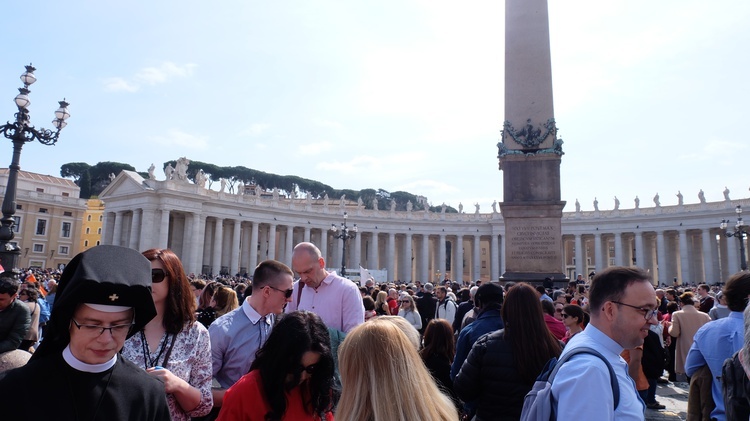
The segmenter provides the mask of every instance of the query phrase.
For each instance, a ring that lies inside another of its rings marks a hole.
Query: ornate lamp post
[[[725,231],[725,235],[728,237],[735,237],[739,240],[740,256],[741,270],[748,270],[745,248],[745,244],[744,243],[748,233],[747,227],[742,220],[742,209],[740,205],[737,205],[735,211],[737,215],[737,220],[733,232],[727,229],[730,222],[729,220],[721,220],[720,228]]]
[[[336,227],[336,224],[332,223],[330,230],[333,234],[334,238],[341,239],[343,240],[342,257],[341,276],[346,278],[346,244],[347,240],[356,238],[357,233],[358,229],[356,224],[351,228],[348,227],[346,223],[348,216],[347,212],[344,212],[343,216],[344,220],[341,224],[340,229]]]
[[[31,65],[25,66],[26,70],[21,76],[24,87],[18,89],[20,93],[14,98],[19,111],[15,115],[15,122],[10,122],[0,127],[0,133],[13,142],[13,154],[4,198],[2,204],[2,212],[3,216],[0,220],[0,262],[5,270],[11,270],[18,266],[18,258],[21,252],[20,248],[10,243],[14,236],[17,181],[20,168],[20,158],[21,150],[24,144],[36,140],[46,145],[53,145],[57,142],[61,129],[67,125],[66,120],[70,115],[67,108],[69,104],[64,100],[59,102],[60,107],[55,111],[55,119],[51,122],[57,131],[48,130],[41,128],[37,129],[30,125],[30,117],[28,108],[30,101],[28,94],[30,93],[29,86],[37,80],[33,73],[36,69]]]

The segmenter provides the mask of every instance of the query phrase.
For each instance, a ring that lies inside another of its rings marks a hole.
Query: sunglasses
[[[563,313],[562,316],[563,318],[574,317],[571,315]]]
[[[402,300],[398,302],[402,303],[410,303],[410,301],[406,300]]]
[[[152,269],[151,273],[152,279],[152,283],[160,283],[165,279],[166,275],[166,274],[163,269]]]
[[[304,371],[305,372],[310,375],[313,375],[316,369],[316,364],[311,364],[313,365],[305,366],[300,365],[299,369],[300,373]]]
[[[291,289],[284,290],[273,287],[274,286],[266,285],[270,288],[279,292],[285,293],[284,294],[285,298],[290,298],[293,292],[293,288]]]

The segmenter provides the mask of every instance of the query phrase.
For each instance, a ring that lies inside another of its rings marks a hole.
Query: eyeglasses
[[[564,318],[573,317],[572,315],[566,314],[564,313],[560,315]]]
[[[126,324],[119,325],[115,325],[107,327],[95,325],[84,325],[80,324],[72,318],[71,320],[76,327],[87,336],[97,337],[104,333],[105,330],[109,330],[112,336],[121,336],[127,334],[131,327],[134,323],[133,322]]]
[[[610,301],[616,304],[623,305],[640,311],[643,312],[644,318],[647,321],[649,321],[658,314],[658,309],[652,309],[639,307],[624,303],[617,301]]]
[[[285,290],[279,289],[269,285],[266,285],[270,288],[279,292],[285,293],[284,294],[285,298],[290,298],[293,292],[293,288]]]
[[[165,279],[166,275],[165,271],[162,269],[152,269],[151,274],[152,279],[152,283],[160,283]]]

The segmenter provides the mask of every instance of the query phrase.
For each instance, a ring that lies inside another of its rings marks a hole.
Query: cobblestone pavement
[[[660,410],[646,409],[645,419],[649,421],[661,421],[668,420],[673,421],[682,420],[686,420],[687,414],[688,391],[689,387],[688,383],[670,383],[666,384],[658,384],[656,394],[657,401],[666,406],[666,409]]]

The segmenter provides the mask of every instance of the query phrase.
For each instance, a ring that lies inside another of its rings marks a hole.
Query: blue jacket
[[[456,354],[452,364],[450,376],[454,380],[474,344],[482,335],[504,328],[504,324],[501,317],[500,306],[496,305],[484,310],[475,321],[463,328],[460,332],[456,345]]]

